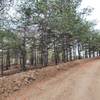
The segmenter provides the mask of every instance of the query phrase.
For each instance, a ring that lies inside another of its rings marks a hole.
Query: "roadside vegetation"
[[[0,68],[1,74],[3,77],[4,71],[10,70],[15,68],[15,66],[21,71],[25,71],[26,69],[30,67],[32,68],[45,67],[49,65],[54,64],[56,65],[63,62],[65,63],[66,62],[78,59],[91,58],[98,56],[100,56],[100,33],[98,30],[94,29],[95,24],[94,23],[87,20],[86,18],[90,13],[91,15],[92,9],[90,8],[84,8],[80,10],[80,8],[82,0],[23,0],[18,3],[17,0],[1,0],[0,3]],[[12,17],[13,8],[16,13],[15,13]],[[16,1],[16,5],[15,7],[13,6],[15,1]]]

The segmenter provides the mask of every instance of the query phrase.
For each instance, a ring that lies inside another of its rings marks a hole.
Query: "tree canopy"
[[[37,66],[41,65],[42,66],[46,66],[51,63],[53,63],[57,64],[61,62],[71,61],[71,60],[98,56],[100,55],[100,35],[99,31],[94,29],[95,24],[94,23],[87,20],[86,17],[87,16],[92,12],[92,8],[84,8],[80,10],[80,8],[82,0],[23,0],[18,2],[20,3],[16,3],[16,7],[12,8],[12,4],[15,4],[13,3],[18,1],[14,0],[10,0],[4,1],[6,0],[1,0],[0,3],[0,15],[1,13],[0,20],[0,44],[2,60],[1,65],[4,66],[4,59],[8,60],[10,66],[10,60],[8,59],[11,59],[15,57],[16,61],[16,63],[21,65],[22,70],[26,70],[26,63],[27,59],[29,59],[32,66]],[[15,9],[13,10],[17,13],[15,15],[11,16],[9,10],[10,9]],[[11,55],[12,50],[13,54]],[[6,57],[5,55],[7,55],[7,59]],[[1,66],[1,70],[3,70],[2,68]],[[5,51],[4,49],[5,46]],[[20,58],[20,62],[19,61]]]

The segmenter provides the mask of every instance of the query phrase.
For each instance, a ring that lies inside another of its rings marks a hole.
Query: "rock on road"
[[[93,60],[95,61],[90,61],[87,63],[80,65],[77,66],[79,67],[75,67],[67,71],[64,71],[56,76],[45,81],[41,81],[41,82],[31,86],[30,88],[25,89],[21,91],[15,95],[10,96],[7,100],[100,100],[100,60]]]

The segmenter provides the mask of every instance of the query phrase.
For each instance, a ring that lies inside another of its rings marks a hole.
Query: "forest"
[[[81,6],[82,0],[0,0],[0,72],[1,76],[3,76],[5,72],[5,71],[15,69],[17,68],[20,71],[24,71],[28,69],[29,68],[38,68],[45,67],[49,65],[56,65],[60,63],[63,63],[79,59],[91,58],[95,57],[100,56],[100,31],[94,28],[96,24],[94,23],[96,22],[89,21],[88,22],[87,17],[91,14],[93,9],[91,8],[82,8],[81,10]]]

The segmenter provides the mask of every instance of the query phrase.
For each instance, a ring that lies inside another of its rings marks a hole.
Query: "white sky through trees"
[[[94,8],[94,9],[90,16],[87,17],[87,19],[91,21],[95,21],[97,24],[95,28],[98,29],[100,29],[100,0],[83,0],[82,2],[82,6],[81,4],[82,8],[87,7],[89,7]],[[15,1],[14,5],[11,9],[10,11],[10,15],[16,15],[17,17],[16,12],[14,9],[14,8],[16,4],[16,0],[13,1]],[[21,1],[19,0],[17,0],[17,5],[18,3],[19,2]],[[11,12],[12,12],[12,13],[11,14]]]
[[[87,17],[88,20],[92,20],[96,21],[97,24],[95,28],[98,29],[100,29],[100,0],[83,0],[82,5],[82,7],[90,7],[94,8],[93,12],[92,13],[89,17]]]

